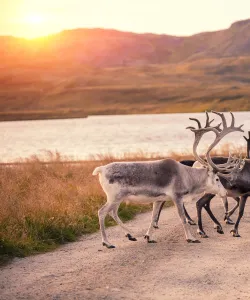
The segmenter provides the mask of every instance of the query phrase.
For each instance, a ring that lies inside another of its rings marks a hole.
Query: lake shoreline
[[[203,113],[204,111],[194,109],[190,111],[168,111],[170,112],[162,111],[156,112],[144,111],[146,112],[134,111],[130,112],[125,111],[111,112],[109,113],[100,111],[100,113],[86,114],[82,112],[43,112],[35,112],[37,111],[31,112],[0,112],[0,122],[30,121],[43,120],[57,120],[78,119],[91,117],[102,116],[131,116],[136,115],[140,116],[149,115],[163,115],[186,114],[190,114]],[[232,112],[241,112],[246,113],[250,111],[243,110],[235,110]],[[223,112],[227,113],[231,110],[225,110]]]
[[[67,119],[82,118],[86,118],[89,116],[88,115],[80,111],[72,112],[65,111],[60,112],[54,111],[56,112],[50,111],[44,111],[46,112],[40,111],[34,111],[30,112],[0,112],[0,122],[17,121],[25,121],[46,120],[57,120],[61,119],[62,120]]]

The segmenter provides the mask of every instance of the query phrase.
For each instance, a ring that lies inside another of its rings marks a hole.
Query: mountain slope
[[[51,112],[60,117],[79,117],[94,114],[119,114],[142,113],[195,112],[214,109],[224,111],[231,110],[235,111],[242,110],[250,110],[250,57],[214,59],[213,58],[178,64],[167,64],[109,68],[91,68],[79,66],[59,70],[51,68],[49,73],[46,69],[31,68],[24,70],[11,68],[0,74],[0,109],[2,113],[0,119],[20,119],[20,114],[27,118],[28,114],[33,115],[44,112],[48,115],[53,115]]]
[[[65,31],[55,35],[40,39],[30,41],[11,37],[0,37],[0,62],[1,66],[0,79],[0,120],[54,117],[81,117],[90,114],[156,113],[201,111],[206,109],[225,110],[250,110],[250,19],[234,23],[229,29],[213,32],[203,33],[188,37],[177,37],[162,35],[127,33],[114,30],[94,29],[81,29]]]
[[[235,23],[229,28],[221,31],[202,33],[187,37],[177,37],[165,35],[147,34],[138,34],[126,32],[120,32],[116,30],[94,29],[81,29],[69,30],[43,38],[32,40],[19,39],[11,37],[0,37],[0,45],[1,63],[5,63],[13,64],[14,62],[31,64],[44,63],[50,62],[55,63],[86,64],[84,65],[103,67],[134,65],[176,62],[181,62],[187,59],[198,59],[206,57],[221,57],[250,55],[250,18],[249,20],[241,21]]]

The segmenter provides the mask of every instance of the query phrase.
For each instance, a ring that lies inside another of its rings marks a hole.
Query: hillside
[[[178,37],[163,35],[127,33],[114,30],[94,29],[79,29],[66,31],[44,38],[29,40],[11,37],[0,37],[0,60],[1,64],[0,81],[0,120],[36,118],[67,117],[80,117],[89,114],[157,113],[199,111],[206,109],[229,110],[250,110],[250,19],[233,23],[229,29],[213,32],[203,33],[187,37]]]

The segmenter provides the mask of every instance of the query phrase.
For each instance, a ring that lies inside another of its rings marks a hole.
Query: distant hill
[[[57,61],[63,61],[67,63],[87,64],[91,66],[106,67],[131,65],[154,64],[159,64],[175,62],[181,62],[188,59],[191,60],[204,57],[212,57],[217,58],[233,56],[243,56],[250,55],[250,19],[233,23],[230,28],[223,30],[212,32],[201,33],[188,37],[178,37],[166,35],[148,34],[138,34],[105,29],[77,29],[64,31],[60,33],[46,37],[32,40],[28,40],[11,37],[0,37],[0,57],[1,63],[11,63],[18,61],[31,63]]]
[[[42,118],[46,115],[53,118],[53,110],[56,117],[77,117],[94,114],[138,113],[196,111],[213,108],[223,110],[250,110],[250,19],[233,23],[228,29],[212,32],[201,33],[188,37],[178,37],[166,35],[146,34],[138,34],[114,30],[96,29],[81,29],[69,30],[43,38],[28,40],[12,37],[0,37],[0,119],[16,119],[25,118],[29,115],[35,118]]]

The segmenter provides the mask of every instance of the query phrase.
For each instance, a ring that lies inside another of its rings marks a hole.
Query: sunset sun
[[[50,25],[48,21],[48,19],[45,15],[37,13],[32,13],[25,15],[22,19],[22,23],[23,27],[22,31],[22,35],[27,38],[36,38],[42,36],[48,35],[49,34],[51,30]]]

